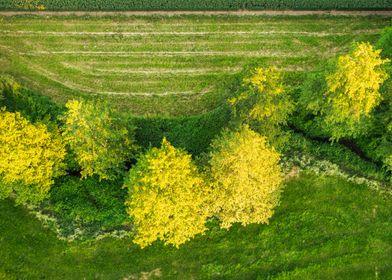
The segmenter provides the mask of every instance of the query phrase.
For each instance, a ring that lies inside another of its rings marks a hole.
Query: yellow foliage
[[[0,174],[4,183],[8,185],[6,191],[2,190],[2,196],[7,196],[13,191],[17,194],[16,199],[16,203],[24,203],[27,201],[32,201],[37,202],[42,199],[49,190],[53,183],[53,178],[62,174],[63,166],[62,162],[65,156],[65,149],[59,138],[48,132],[47,127],[43,124],[31,124],[17,112],[17,113],[6,112],[3,108],[0,112]],[[32,186],[30,188],[26,188],[22,185]]]
[[[380,58],[380,54],[381,50],[375,50],[370,43],[359,43],[351,53],[339,57],[337,68],[334,72],[326,77],[328,88],[327,96],[329,101],[332,105],[331,120],[340,121],[338,120],[352,119],[358,121],[362,116],[366,116],[379,104],[381,97],[379,90],[382,83],[387,79],[387,73],[380,67],[390,60]]]
[[[290,97],[285,91],[282,73],[275,68],[271,67],[269,68],[257,68],[252,71],[249,77],[244,78],[243,82],[246,90],[242,92],[239,96],[229,99],[230,104],[235,117],[240,124],[248,124],[251,128],[260,133],[267,136],[271,144],[277,147],[281,146],[286,140],[286,134],[280,127],[286,125],[288,117],[294,109],[294,105]]]
[[[272,95],[278,95],[283,93],[284,91],[281,74],[277,69],[273,67],[265,68],[260,67],[255,69],[251,76],[244,78],[244,84],[252,87],[256,88],[260,93],[266,91]]]
[[[82,169],[81,174],[83,178],[97,174],[102,179],[111,179],[123,167],[125,162],[136,147],[127,128],[121,126],[113,117],[113,113],[108,106],[100,103],[95,103],[75,100],[71,100],[65,105],[68,109],[64,117],[65,127],[63,134],[67,143],[76,154],[76,159]]]
[[[210,155],[210,160],[211,176],[214,188],[214,198],[215,204],[222,228],[229,228],[234,223],[240,222],[243,226],[252,223],[268,223],[269,218],[273,215],[274,208],[278,205],[281,189],[282,177],[279,165],[280,156],[275,150],[267,145],[266,137],[261,136],[248,128],[247,126],[243,126],[239,131],[230,131],[226,130],[221,136],[213,141],[212,146],[213,150]]]
[[[124,186],[129,189],[130,196],[127,202],[129,215],[133,218],[136,229],[136,235],[134,242],[143,248],[158,239],[165,241],[165,244],[172,244],[177,247],[196,235],[205,231],[205,222],[209,213],[208,207],[204,203],[207,196],[203,181],[196,167],[192,162],[191,156],[183,151],[175,148],[164,138],[160,148],[152,148],[144,155],[139,158],[138,162],[131,170]]]

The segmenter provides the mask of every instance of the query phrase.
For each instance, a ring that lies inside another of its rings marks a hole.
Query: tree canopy
[[[48,131],[46,125],[42,124],[32,124],[24,118],[18,112],[13,113],[0,109],[0,175],[2,183],[0,186],[0,198],[8,197],[11,193],[15,193],[16,203],[19,204],[29,202],[36,203],[40,201],[45,197],[53,183],[53,178],[63,174],[63,160],[65,156],[65,149],[63,143],[57,135]]]
[[[289,116],[295,108],[290,97],[287,93],[283,84],[283,78],[282,73],[275,68],[263,68],[259,67],[252,70],[250,74],[243,79],[243,85],[245,89],[240,95],[229,100],[231,106],[235,117],[241,124],[248,124],[251,128],[264,135],[268,136],[272,143],[282,142],[283,136],[281,126],[286,124]]]
[[[325,121],[329,127],[336,127],[336,129],[332,129],[332,139],[338,139],[347,135],[351,131],[355,135],[355,129],[362,118],[368,117],[372,111],[381,101],[381,95],[379,90],[383,82],[387,79],[387,75],[385,71],[382,67],[388,60],[380,58],[380,54],[381,50],[376,50],[368,43],[359,43],[349,54],[340,56],[337,63],[335,70],[326,77],[327,85],[327,92],[325,93],[328,103],[325,109]],[[338,129],[341,123],[346,129]]]
[[[205,231],[205,222],[210,212],[205,202],[208,192],[200,175],[189,154],[172,146],[167,140],[163,140],[160,148],[152,148],[139,158],[137,163],[130,171],[124,186],[129,189],[129,198],[127,202],[129,215],[133,218],[136,229],[136,235],[134,242],[143,248],[158,239],[162,240],[167,244],[179,246],[196,235]]]
[[[125,163],[132,155],[136,147],[134,140],[134,128],[121,122],[121,118],[117,118],[111,108],[102,102],[70,100],[66,105],[68,109],[63,118],[65,125],[63,134],[67,143],[76,155],[76,159],[81,168],[81,174],[83,178],[97,174],[102,179],[112,179],[125,167]]]
[[[234,223],[241,223],[243,226],[251,223],[267,223],[279,201],[281,189],[282,177],[279,164],[280,156],[274,149],[268,145],[266,137],[260,135],[250,129],[246,125],[241,127],[238,131],[225,130],[222,135],[212,142],[212,149],[209,162],[211,175],[212,184],[214,188],[214,195],[213,199],[222,228],[229,228]]]

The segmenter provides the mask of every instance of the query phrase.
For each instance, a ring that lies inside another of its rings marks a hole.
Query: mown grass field
[[[391,196],[370,190],[367,186],[351,184],[335,177],[318,177],[304,174],[286,184],[281,203],[269,225],[234,226],[230,231],[221,230],[215,225],[206,235],[198,237],[178,249],[157,244],[142,250],[132,244],[130,239],[121,240],[109,238],[97,241],[84,243],[67,243],[57,240],[53,232],[46,229],[22,208],[15,208],[12,201],[0,201],[0,279],[62,279],[243,279],[392,279],[392,221]]]
[[[222,16],[181,16],[165,17],[151,16],[129,17],[46,17],[23,16],[21,17],[0,17],[0,72],[11,74],[28,86],[61,102],[73,97],[98,95],[109,97],[122,109],[134,114],[187,115],[208,111],[223,101],[226,93],[220,89],[221,83],[248,64],[255,63],[265,65],[274,65],[296,78],[331,57],[348,50],[354,41],[376,41],[382,28],[390,24],[390,17],[318,17],[314,16],[300,17]]]

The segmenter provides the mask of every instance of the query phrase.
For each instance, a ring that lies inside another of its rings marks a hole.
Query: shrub
[[[130,121],[135,123],[136,129],[136,140],[138,145],[147,148],[150,146],[158,147],[165,136],[174,146],[184,149],[194,156],[201,154],[207,150],[211,141],[221,130],[223,128],[227,126],[230,120],[230,112],[226,106],[221,106],[211,111],[200,115],[177,117],[133,117]]]
[[[86,234],[95,232],[99,230],[109,231],[121,227],[127,222],[128,216],[124,204],[127,192],[121,189],[122,180],[111,181],[99,180],[96,176],[90,177],[84,180],[80,180],[80,178],[71,176],[65,176],[58,181],[50,191],[49,209],[53,211],[65,234],[75,231],[77,229],[83,230]]]
[[[12,78],[7,76],[2,76],[0,79],[0,93],[2,93],[3,97],[0,101],[0,105],[7,107],[7,110],[11,112],[19,112],[24,117],[33,123],[38,122],[43,122],[50,126],[50,123],[57,121],[57,117],[64,111],[64,107],[55,103],[47,97],[30,90],[22,86]]]
[[[384,29],[376,45],[377,48],[382,50],[381,55],[386,58],[392,59],[392,27],[389,27]]]

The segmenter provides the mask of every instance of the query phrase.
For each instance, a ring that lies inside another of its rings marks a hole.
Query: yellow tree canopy
[[[129,189],[129,198],[127,202],[129,215],[133,218],[136,230],[136,235],[134,242],[143,248],[158,239],[162,240],[167,244],[178,246],[189,240],[196,235],[205,231],[205,222],[209,213],[208,209],[204,203],[207,196],[203,180],[196,167],[192,162],[191,156],[185,152],[174,147],[164,138],[161,147],[150,149],[147,153],[140,157],[137,163],[130,171],[124,186]]]
[[[285,142],[285,138],[281,126],[286,124],[289,116],[295,108],[290,97],[286,92],[283,83],[283,77],[280,71],[273,67],[265,68],[260,67],[252,70],[249,76],[243,79],[245,89],[240,95],[229,100],[233,112],[236,119],[242,124],[248,124],[251,128],[264,135],[268,136],[268,138],[273,145],[278,146]]]
[[[0,109],[0,177],[3,182],[0,185],[0,197],[8,197],[13,191],[16,195],[16,203],[37,202],[43,199],[50,189],[53,183],[53,178],[62,174],[64,167],[62,163],[65,156],[65,148],[58,136],[48,132],[47,127],[42,124],[31,124],[17,112],[13,113]]]
[[[209,163],[211,170],[211,177],[214,188],[214,198],[218,211],[217,213],[221,222],[221,227],[228,228],[234,223],[240,223],[243,225],[254,223],[268,223],[269,218],[273,215],[274,208],[278,205],[281,191],[282,176],[279,164],[280,156],[275,150],[267,145],[266,138],[253,131],[246,126],[242,126],[239,131],[233,131],[227,130],[218,138],[212,142],[212,150]]]
[[[379,91],[381,85],[387,79],[387,75],[381,66],[390,60],[380,58],[380,54],[381,50],[375,50],[370,43],[359,43],[351,53],[339,57],[337,66],[335,71],[326,77],[328,88],[327,94],[328,100],[332,105],[331,120],[338,120],[352,119],[357,121],[363,116],[367,116],[379,103],[381,99],[381,95]]]
[[[81,174],[83,178],[97,174],[102,179],[111,179],[118,174],[116,173],[123,168],[126,161],[132,154],[136,148],[132,134],[133,130],[124,126],[113,117],[114,113],[106,104],[99,102],[91,102],[74,100],[70,100],[66,105],[68,109],[64,116],[65,126],[63,134],[67,143],[76,154],[76,159],[82,169]]]

